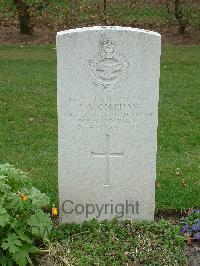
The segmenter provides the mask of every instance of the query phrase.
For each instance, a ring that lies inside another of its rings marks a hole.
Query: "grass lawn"
[[[57,205],[57,125],[56,102],[56,51],[54,45],[27,46],[0,46],[0,139],[0,162],[4,163],[8,162],[30,174],[33,180],[34,185],[50,196],[52,201]],[[182,209],[200,206],[200,199],[199,195],[200,187],[200,150],[198,146],[200,115],[199,111],[200,101],[199,93],[200,83],[200,46],[178,46],[163,48],[161,62],[160,100],[159,109],[158,149],[157,166],[157,188],[156,199],[157,209],[167,209],[171,208]]]

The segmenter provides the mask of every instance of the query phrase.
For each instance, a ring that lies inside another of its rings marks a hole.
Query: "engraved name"
[[[115,126],[116,127],[137,127],[138,123],[142,120],[149,119],[153,116],[153,112],[149,111],[143,111],[142,106],[143,99],[138,97],[111,96],[101,97],[96,97],[67,97],[66,103],[68,106],[68,110],[70,110],[67,115],[67,118],[72,119],[78,123],[79,128],[83,127],[96,128]]]

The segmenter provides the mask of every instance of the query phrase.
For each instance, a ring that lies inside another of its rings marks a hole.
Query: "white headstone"
[[[99,220],[110,219],[116,217],[120,219],[154,220],[157,138],[159,83],[161,40],[159,33],[139,29],[118,27],[93,27],[91,28],[73,29],[57,33],[58,85],[58,114],[59,142],[58,146],[59,158],[59,184],[60,214],[62,222],[81,222],[88,219],[95,218]]]

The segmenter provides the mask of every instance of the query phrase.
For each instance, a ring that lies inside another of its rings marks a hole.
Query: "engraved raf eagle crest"
[[[94,84],[98,87],[102,88],[103,90],[107,89],[111,89],[112,90],[119,86],[121,81],[127,76],[127,71],[129,64],[128,62],[123,55],[118,52],[117,49],[115,42],[114,42],[110,40],[105,40],[100,43],[100,47],[99,52],[95,55],[93,59],[88,61],[90,67],[93,80]]]

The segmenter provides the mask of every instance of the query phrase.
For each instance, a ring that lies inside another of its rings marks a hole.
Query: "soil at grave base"
[[[55,43],[55,40],[56,32],[52,30],[45,28],[34,28],[34,32],[32,36],[24,35],[20,34],[18,27],[17,27],[13,25],[8,25],[10,26],[0,26],[0,44],[16,44],[20,45],[25,44],[42,44]],[[162,36],[162,41],[164,45],[173,44],[200,44],[200,29],[191,29],[189,28],[184,35],[177,34],[178,30],[176,26],[171,26],[167,28],[158,28],[156,29],[152,27],[148,27],[149,30],[153,30],[159,32]]]
[[[187,246],[185,250],[185,253],[187,257],[188,262],[188,266],[199,266],[200,264],[200,243],[194,243],[192,244]]]
[[[186,247],[185,252],[185,254],[187,258],[187,265],[190,266],[199,266],[200,264],[200,245],[196,243],[194,243],[191,245]],[[38,265],[45,266],[52,266],[55,264],[50,260],[52,259],[47,259],[45,263],[40,264]],[[139,264],[131,263],[128,265],[133,266],[142,266],[142,264]],[[33,265],[35,266],[35,264]]]

